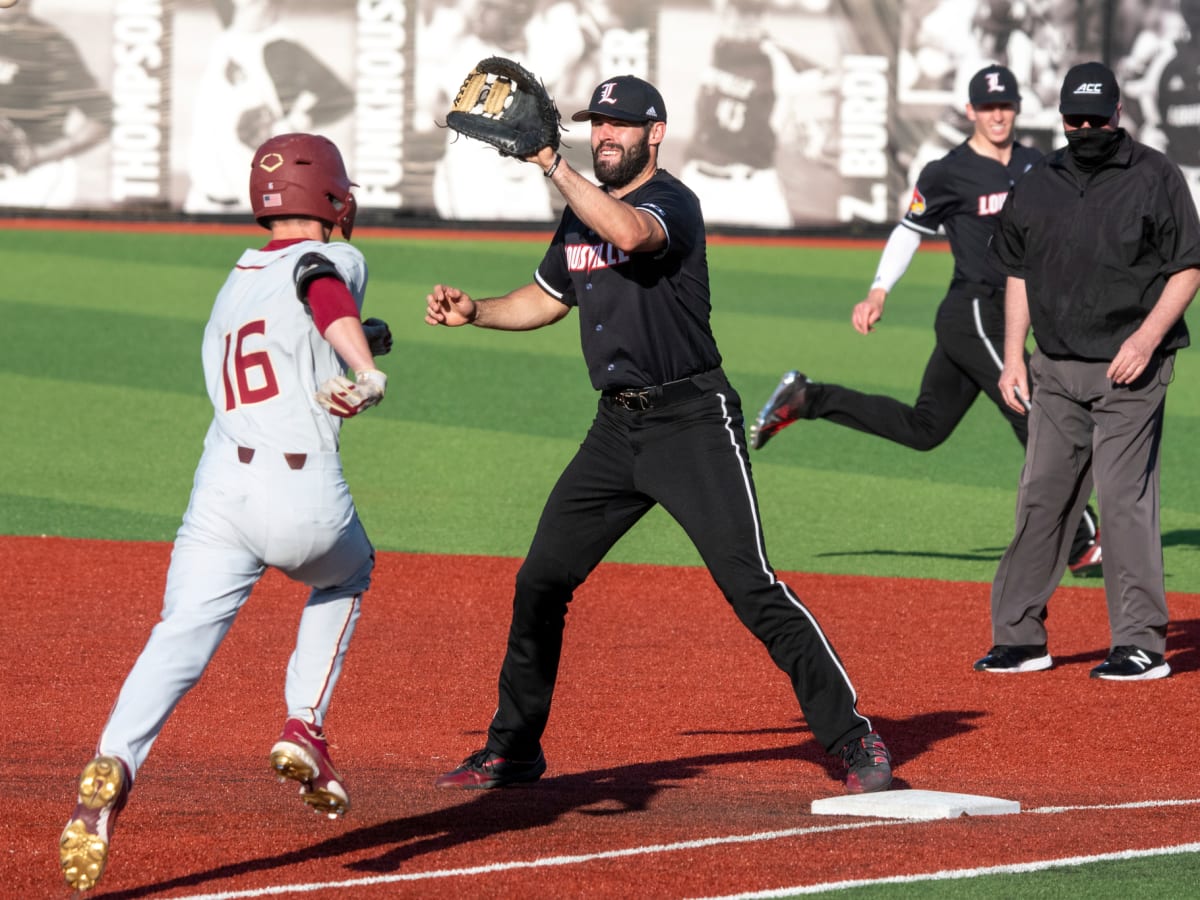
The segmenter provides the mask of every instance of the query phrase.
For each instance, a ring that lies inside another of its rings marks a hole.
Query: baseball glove
[[[0,115],[0,172],[8,171],[22,174],[32,167],[33,160],[33,148],[24,129],[6,117]]]
[[[518,63],[504,57],[490,57],[480,61],[466,77],[447,116],[446,124],[458,133],[491,144],[504,156],[528,158],[547,146],[557,150],[559,146],[561,114],[538,78]]]
[[[393,344],[393,338],[389,327],[385,321],[374,317],[362,321],[363,330],[368,342],[369,349],[373,357],[387,355],[391,351]]]

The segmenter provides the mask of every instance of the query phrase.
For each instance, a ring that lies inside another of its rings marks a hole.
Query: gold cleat
[[[85,891],[95,886],[103,874],[107,860],[112,831],[118,814],[126,805],[129,788],[128,769],[116,757],[98,756],[86,765],[79,779],[77,805],[60,838],[60,865],[67,884],[78,891]]]
[[[332,764],[326,740],[321,730],[299,719],[291,718],[286,721],[283,731],[270,754],[271,765],[279,780],[297,782],[302,800],[315,811],[335,819],[345,814],[349,807],[349,799],[343,780]]]

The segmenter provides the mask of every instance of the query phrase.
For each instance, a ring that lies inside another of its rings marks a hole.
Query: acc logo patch
[[[269,172],[273,172],[283,165],[284,160],[281,154],[277,152],[272,152],[264,156],[259,162],[259,168]]]
[[[909,208],[909,214],[917,216],[922,215],[926,210],[926,200],[917,188],[914,188]]]

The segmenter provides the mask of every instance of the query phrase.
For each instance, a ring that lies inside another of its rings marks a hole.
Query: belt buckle
[[[621,406],[630,411],[644,411],[651,408],[651,403],[648,390],[644,389],[639,390],[633,389],[618,392],[614,398]]]

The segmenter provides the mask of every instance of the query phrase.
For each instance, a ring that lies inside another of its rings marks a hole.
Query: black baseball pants
[[[839,658],[811,613],[775,574],[767,560],[746,446],[740,400],[719,370],[692,378],[703,391],[699,397],[644,411],[631,411],[604,397],[600,400],[597,415],[582,445],[550,493],[527,557],[518,573],[507,650],[499,678],[499,705],[489,729],[488,748],[511,759],[534,759],[549,716],[559,664],[567,608],[575,591],[616,542],[657,503],[683,526],[736,615],[764,645],[775,663],[787,674],[813,735],[830,753],[871,730],[870,722],[856,711],[856,694]]]
[[[1004,319],[1002,302],[976,293],[952,289],[938,309],[935,324],[936,344],[928,360],[915,405],[909,405],[887,395],[869,395],[840,385],[820,383],[814,391],[807,417],[824,419],[922,451],[932,450],[949,438],[980,394],[986,394],[1009,424],[1023,448],[1028,444],[1028,416],[1015,412],[1004,403],[997,383],[1003,366]],[[1088,547],[1097,536],[1097,522],[1091,507],[1086,507],[1077,524],[1069,557],[1073,560]]]
[[[835,384],[820,384],[809,410],[809,418],[821,418],[890,440],[916,450],[929,451],[940,445],[951,435],[982,391],[996,405],[1024,447],[1028,436],[1027,417],[1012,411],[1003,401],[997,384],[1002,367],[1004,333],[1003,308],[995,299],[981,298],[952,291],[939,307],[935,324],[936,344],[927,363],[916,402],[911,406],[886,395],[870,395]]]

